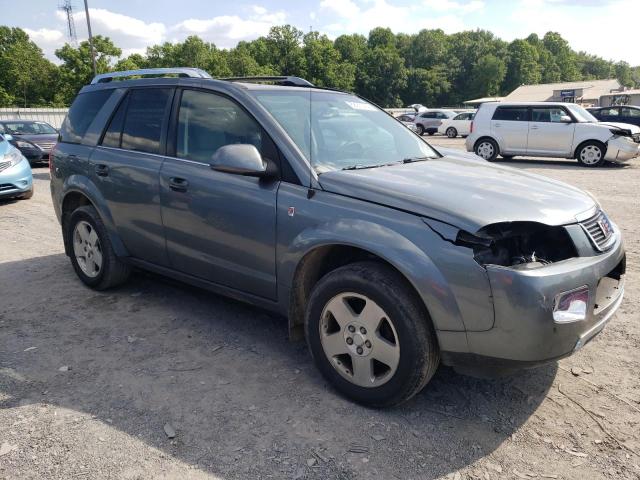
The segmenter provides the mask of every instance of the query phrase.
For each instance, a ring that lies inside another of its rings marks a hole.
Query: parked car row
[[[437,133],[446,135],[450,138],[454,138],[458,136],[465,136],[469,134],[471,121],[475,111],[444,109],[428,109],[424,108],[414,113],[405,113],[396,118],[408,126],[413,123],[413,128],[418,134],[422,135],[426,134],[431,136]]]

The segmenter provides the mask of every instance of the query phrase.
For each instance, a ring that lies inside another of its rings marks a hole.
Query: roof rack
[[[91,84],[106,83],[111,81],[115,78],[119,78],[135,76],[155,76],[176,75],[180,77],[211,79],[212,77],[205,71],[197,68],[183,67],[178,68],[155,68],[121,71],[113,72],[97,75],[92,79]]]
[[[314,86],[312,83],[302,78],[294,76],[251,76],[247,77],[236,77],[220,78],[220,80],[235,82],[260,83],[272,83],[278,85],[287,86],[310,87]]]

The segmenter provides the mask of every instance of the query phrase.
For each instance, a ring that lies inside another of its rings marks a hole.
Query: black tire
[[[606,163],[605,159],[606,149],[605,145],[597,141],[587,141],[580,145],[576,150],[575,158],[583,167],[594,168],[599,167]]]
[[[421,124],[417,124],[416,126],[418,135],[423,136],[425,132],[424,128]]]
[[[65,240],[69,242],[71,254],[71,262],[76,273],[81,280],[88,286],[96,290],[104,290],[116,286],[125,282],[128,278],[131,271],[131,267],[116,256],[113,250],[106,228],[97,212],[93,206],[82,206],[72,212],[65,226]],[[102,264],[99,273],[94,277],[90,277],[83,272],[74,253],[73,242],[74,231],[77,224],[82,221],[87,222],[95,231],[99,240],[102,257]]]
[[[432,130],[428,130],[427,133],[430,136],[432,136],[436,133],[437,129],[436,131]]]
[[[30,199],[33,197],[34,193],[34,188],[35,188],[32,184],[32,189],[27,192],[21,195],[20,198],[25,200]]]
[[[486,137],[478,140],[474,147],[474,153],[484,159],[490,162],[495,160],[499,153],[499,148],[497,142],[490,138]],[[490,144],[492,149],[490,154],[487,149],[484,149],[485,144]]]
[[[457,130],[453,127],[449,127],[446,131],[446,134],[448,138],[456,138],[458,134]]]
[[[501,154],[501,158],[508,161],[513,160],[514,156],[513,155],[509,155]]]
[[[317,283],[312,292],[306,310],[305,327],[307,342],[315,363],[323,375],[340,393],[356,402],[371,407],[388,407],[397,405],[409,399],[421,390],[436,372],[440,359],[437,341],[429,315],[421,301],[414,293],[411,286],[402,275],[389,266],[373,261],[367,261],[347,265],[330,272]],[[392,376],[384,383],[375,387],[363,387],[350,382],[339,373],[329,360],[323,349],[320,331],[321,317],[326,304],[336,296],[347,292],[353,292],[367,297],[373,300],[381,307],[392,322],[397,333],[397,342],[400,352],[398,366]]]

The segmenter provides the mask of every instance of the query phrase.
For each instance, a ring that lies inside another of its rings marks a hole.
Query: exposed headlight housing
[[[579,321],[586,319],[589,302],[589,287],[585,285],[574,290],[558,294],[555,298],[553,313],[553,318],[556,323],[569,323]]]
[[[29,148],[34,146],[28,142],[27,142],[20,140],[16,140],[15,144],[16,144],[17,147],[22,148]]]
[[[3,169],[6,169],[14,166],[21,162],[24,158],[20,151],[16,149],[12,149],[2,157],[0,157],[0,164],[6,164],[8,160],[9,164]]]

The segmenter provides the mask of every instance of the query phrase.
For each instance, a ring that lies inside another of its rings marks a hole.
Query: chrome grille
[[[599,210],[594,216],[580,223],[585,231],[596,248],[601,251],[608,249],[614,241],[614,232],[613,227],[605,213]]]
[[[1,162],[0,165],[0,171],[2,171],[8,168],[11,164],[10,160],[5,162]]]
[[[32,142],[34,143],[44,151],[48,152],[49,151],[54,147],[55,143],[56,142]]]

